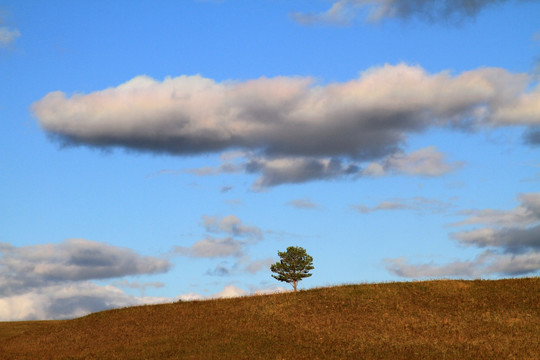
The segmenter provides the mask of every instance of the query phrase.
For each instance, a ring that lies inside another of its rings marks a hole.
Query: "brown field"
[[[417,282],[353,285],[314,289],[292,293],[136,307],[99,312],[75,320],[43,322],[0,322],[0,359],[374,359],[540,359],[540,278],[531,278],[498,280],[452,281],[448,280]]]

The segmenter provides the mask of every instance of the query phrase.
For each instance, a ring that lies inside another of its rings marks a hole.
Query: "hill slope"
[[[294,293],[135,307],[101,312],[77,319],[46,324],[42,322],[35,328],[28,326],[23,334],[0,337],[0,359],[264,359],[537,359],[540,355],[540,277],[491,281],[440,281],[355,285],[316,289]],[[18,323],[0,323],[0,334],[5,334]]]

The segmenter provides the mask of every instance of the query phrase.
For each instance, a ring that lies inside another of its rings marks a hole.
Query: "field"
[[[457,280],[349,285],[270,295],[252,296],[242,298],[184,302],[110,310],[67,321],[33,322],[0,322],[0,359],[283,359],[540,359],[540,278],[461,281]]]

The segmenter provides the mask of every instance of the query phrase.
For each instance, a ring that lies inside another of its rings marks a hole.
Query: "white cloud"
[[[488,253],[486,255],[492,258],[492,259],[487,268],[487,273],[491,274],[495,273],[507,275],[524,275],[538,273],[540,266],[540,251],[531,251],[520,254],[510,254]]]
[[[451,203],[439,200],[418,196],[407,199],[402,199],[396,198],[381,202],[375,206],[371,207],[361,204],[356,204],[350,205],[351,209],[360,213],[365,214],[380,211],[412,210],[421,214],[428,213],[441,213],[446,211],[454,205]]]
[[[409,154],[393,154],[386,159],[383,167],[398,174],[432,176],[439,176],[453,171],[460,167],[462,163],[455,163],[451,164],[445,161],[444,154],[440,153],[435,147],[431,146],[416,151]]]
[[[366,176],[373,177],[378,177],[386,175],[386,172],[382,164],[373,162],[371,162],[363,169],[362,174]]]
[[[459,222],[453,224],[453,226],[475,225],[479,224],[501,226],[525,226],[533,224],[540,221],[540,193],[528,193],[519,195],[518,199],[521,203],[520,205],[511,210],[498,210],[494,209],[474,210],[467,210],[462,212],[463,215],[467,215],[467,218]]]
[[[234,215],[229,215],[224,217],[214,216],[202,216],[202,225],[208,233],[219,233],[229,235],[222,238],[216,238],[208,235],[203,239],[196,242],[188,247],[182,246],[178,246],[173,250],[178,254],[194,258],[205,258],[209,259],[228,258],[217,264],[214,268],[207,271],[205,275],[216,276],[229,276],[236,273],[249,273],[254,274],[268,267],[272,259],[265,259],[253,260],[247,253],[248,248],[264,238],[262,230],[256,226],[246,225],[238,218]],[[234,259],[232,263],[229,262],[230,258]]]
[[[245,237],[251,237],[256,239],[260,239],[263,237],[262,232],[260,229],[254,226],[244,225],[240,219],[234,215],[229,215],[221,218],[217,216],[203,216],[203,225],[206,231],[210,232],[221,233],[225,233],[232,236]]]
[[[524,275],[537,273],[540,269],[540,252],[537,251],[520,254],[506,254],[495,251],[486,250],[472,260],[458,261],[440,265],[432,263],[424,264],[411,264],[409,260],[404,258],[392,259],[388,259],[384,260],[387,270],[400,277],[413,278],[444,278],[448,277],[467,278],[476,278],[486,276],[498,275],[509,276]]]
[[[503,249],[506,252],[517,253],[534,249],[540,252],[540,225],[524,228],[515,227],[498,229],[490,228],[477,229],[469,231],[460,232],[453,234],[454,238],[464,245],[474,245],[480,247],[495,247]]]
[[[309,198],[305,198],[303,199],[297,199],[289,201],[287,204],[295,208],[300,209],[306,209],[310,210],[315,209],[319,209],[322,207],[321,206],[315,203],[310,199]]]
[[[202,224],[206,231],[212,233],[221,233],[229,235],[223,238],[217,238],[210,236],[198,241],[189,247],[178,246],[175,250],[178,253],[187,256],[198,258],[208,258],[227,257],[231,256],[236,257],[240,257],[244,255],[244,248],[250,244],[254,243],[263,239],[263,232],[257,227],[243,224],[241,220],[234,215],[229,215],[224,217],[214,216],[206,216],[202,215]],[[242,238],[243,240],[236,239],[236,237]]]
[[[263,289],[256,290],[254,293],[256,295],[266,295],[279,293],[288,292],[292,291],[293,290],[286,289],[280,286],[275,286],[275,287]]]
[[[4,297],[0,297],[0,321],[44,320],[57,319],[69,319],[84,316],[90,313],[114,308],[118,308],[148,304],[168,303],[179,300],[186,301],[238,297],[250,295],[270,294],[285,291],[282,287],[263,289],[254,289],[250,292],[233,285],[227,285],[221,290],[213,294],[206,296],[196,293],[190,293],[179,295],[174,298],[162,297],[139,297],[125,294],[122,290],[112,285],[100,286],[88,281],[74,283],[41,287],[23,294]]]
[[[319,179],[334,179],[359,173],[358,163],[366,162],[381,163],[367,166],[365,175],[376,175],[389,169],[409,175],[439,175],[455,169],[460,164],[448,164],[435,148],[429,147],[404,156],[401,148],[409,135],[442,126],[458,127],[519,125],[530,126],[540,125],[540,87],[527,91],[532,78],[526,74],[515,74],[499,68],[483,68],[452,75],[448,72],[430,74],[418,66],[399,64],[372,68],[362,72],[359,78],[347,82],[318,85],[311,78],[293,77],[261,78],[242,82],[234,81],[216,82],[198,75],[167,78],[161,82],[142,75],[116,87],[87,94],[75,94],[69,98],[62,92],[52,92],[32,105],[32,109],[45,131],[66,144],[102,147],[121,147],[143,151],[181,155],[242,150],[239,154],[224,158],[223,167],[190,170],[200,175],[244,171],[262,174],[254,186],[261,188],[287,183],[296,183]],[[247,161],[242,164],[235,160],[243,156]]]
[[[392,202],[384,201],[382,202],[376,206],[371,208],[364,205],[359,204],[355,205],[350,205],[351,209],[364,214],[371,213],[376,211],[387,210],[400,210],[407,209],[410,207],[400,202]]]
[[[249,295],[250,293],[236,286],[232,285],[227,285],[221,290],[211,295],[207,296],[192,292],[190,293],[177,296],[176,299],[184,301],[203,300],[211,299],[228,298],[240,297]]]
[[[218,264],[215,268],[207,271],[205,275],[218,276],[230,276],[239,273],[246,273],[255,274],[261,271],[268,270],[270,266],[274,261],[272,258],[266,258],[257,260],[253,260],[250,255],[241,255],[236,258],[236,260],[233,264],[227,261],[223,261]]]
[[[9,45],[15,41],[22,34],[16,29],[11,29],[5,26],[0,26],[0,47],[3,47]]]
[[[146,282],[142,283],[135,281],[129,281],[125,279],[121,279],[123,280],[116,281],[111,284],[111,285],[116,286],[121,288],[125,288],[136,289],[140,290],[141,296],[142,297],[144,297],[144,294],[147,288],[161,288],[165,286],[165,284],[161,282],[158,281],[154,282]]]
[[[254,190],[259,191],[279,185],[301,183],[318,180],[332,180],[344,178],[357,179],[364,176],[375,177],[394,175],[420,176],[437,177],[455,171],[461,167],[464,163],[457,162],[451,163],[446,160],[444,155],[433,146],[429,146],[407,154],[398,152],[388,156],[378,163],[372,162],[368,164],[363,168],[361,162],[352,162],[344,163],[340,158],[310,157],[279,157],[255,156],[249,153],[242,154],[245,158],[244,162],[236,156],[234,164],[222,164],[216,168],[209,167],[187,170],[200,176],[213,175],[225,172],[221,169],[226,166],[231,170],[226,172],[243,172],[261,174],[252,186]]]
[[[384,263],[388,271],[389,271],[395,275],[402,277],[415,279],[420,278],[463,277],[469,278],[478,277],[480,274],[474,266],[474,262],[462,261],[456,261],[452,263],[443,265],[437,265],[432,263],[426,264],[411,264],[409,260],[405,258],[398,258],[396,259],[385,259]]]
[[[263,295],[279,293],[289,291],[281,287],[277,287],[257,289],[253,289],[249,292],[245,290],[234,285],[227,285],[221,290],[211,295],[207,296],[192,292],[187,294],[180,295],[175,298],[177,300],[187,301],[200,300],[214,299],[225,298],[230,298],[246,296],[253,295]]]
[[[96,279],[104,279],[121,277],[129,275],[162,273],[168,271],[172,265],[166,260],[147,256],[140,256],[130,249],[112,246],[102,243],[80,239],[70,239],[58,244],[43,244],[21,247],[5,246],[1,247],[0,268],[0,296],[11,295],[26,291],[31,288],[63,282],[71,282]]]
[[[350,24],[354,17],[354,7],[351,6],[350,1],[337,1],[332,5],[330,9],[325,12],[320,14],[316,14],[296,13],[292,14],[293,18],[299,23],[303,25],[325,24],[346,25]]]
[[[235,199],[231,199],[224,201],[228,204],[232,206],[239,206],[243,205],[243,203],[242,199],[238,199],[239,198]]]
[[[497,210],[493,209],[471,210],[464,212],[469,217],[460,222],[451,225],[455,226],[478,225],[485,225],[489,227],[475,228],[454,233],[450,235],[461,244],[467,246],[474,246],[485,250],[472,260],[454,262],[442,265],[432,264],[412,264],[406,259],[387,259],[386,264],[389,271],[399,276],[414,278],[425,277],[444,277],[448,276],[475,277],[488,275],[515,275],[534,274],[540,272],[540,193],[528,193],[517,196],[521,204],[511,210]]]
[[[18,295],[0,297],[0,321],[38,320],[61,319],[73,318],[83,316],[93,312],[114,308],[146,304],[170,302],[170,298],[146,297],[138,297],[127,295],[119,289],[113,286],[99,286],[88,281],[65,284],[39,287]]]
[[[127,295],[116,286],[98,286],[88,280],[120,278],[128,275],[151,274],[166,272],[172,266],[168,261],[153,257],[138,255],[130,249],[117,247],[97,242],[80,239],[71,239],[59,244],[47,244],[18,247],[7,244],[0,244],[0,320],[24,320],[70,318],[84,315],[91,312],[117,307],[167,301],[165,298],[137,297]],[[159,286],[159,283],[138,284],[142,287]],[[125,280],[124,284],[131,284]]]
[[[338,0],[333,3],[330,9],[325,12],[316,14],[294,13],[293,18],[301,24],[310,25],[319,23],[326,24],[332,24],[345,25],[350,23],[358,13],[364,14],[361,10],[368,9],[367,20],[375,22],[389,18],[400,18],[404,19],[415,18],[430,22],[459,23],[468,18],[472,18],[484,9],[494,4],[505,2],[509,0],[430,0]]]
[[[274,263],[274,259],[270,258],[271,257],[255,260],[248,256],[244,256],[239,259],[237,264],[235,266],[239,268],[242,272],[246,272],[252,274],[254,274],[265,270],[269,270],[271,264]]]
[[[180,246],[176,247],[176,252],[183,255],[198,258],[209,258],[230,257],[228,256],[238,257],[243,254],[243,243],[230,237],[222,238],[216,238],[208,237],[194,243],[191,247],[184,247]]]
[[[492,115],[492,120],[495,124],[508,125],[523,125],[536,126],[540,125],[540,84],[532,91],[522,95],[512,101],[506,106],[497,107]]]
[[[439,152],[434,145],[411,152],[410,154],[395,152],[379,162],[370,162],[360,173],[365,176],[376,177],[392,174],[399,175],[436,177],[455,171],[464,165],[460,162],[449,163],[445,158],[444,154]]]
[[[181,300],[182,301],[188,301],[203,300],[206,298],[202,295],[194,292],[190,292],[190,293],[180,295],[176,297],[175,296],[175,301]]]
[[[244,296],[248,295],[248,292],[240,288],[233,285],[228,285],[224,287],[224,289],[217,293],[212,296],[212,298],[231,298]]]
[[[355,163],[343,164],[341,160],[333,158],[297,157],[277,158],[269,159],[261,157],[259,158],[251,158],[246,165],[247,172],[254,173],[261,173],[261,176],[257,179],[253,185],[253,190],[263,190],[267,188],[284,184],[289,184],[302,183],[315,180],[320,180],[337,179],[358,174],[360,169]]]
[[[131,281],[125,278],[113,281],[111,285],[100,286],[88,280],[122,277],[126,275],[147,274],[166,271],[170,266],[168,262],[155,258],[139,256],[129,249],[115,247],[101,243],[78,239],[73,239],[60,244],[37,245],[25,247],[17,247],[4,243],[0,243],[0,309],[0,321],[59,319],[79,317],[89,313],[114,308],[138,305],[170,302],[174,299],[163,297],[144,297],[144,291],[148,288],[159,288],[165,285],[160,282],[145,282]],[[217,241],[200,242],[188,249],[193,256],[200,257],[226,256],[231,255],[239,257],[233,267],[235,271],[254,273],[269,267],[270,259],[253,260],[248,256],[236,254],[244,245],[232,240],[215,239]],[[249,295],[247,291],[232,285],[228,285],[218,292],[206,297],[194,293],[181,295],[176,298],[184,300],[233,297]],[[258,234],[254,227],[234,228],[242,222],[234,217],[226,217],[216,223],[222,230],[240,235],[245,233]],[[140,289],[141,296],[127,295],[121,288]]]

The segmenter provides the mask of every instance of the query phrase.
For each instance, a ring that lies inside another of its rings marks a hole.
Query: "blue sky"
[[[299,284],[303,288],[349,283],[445,278],[494,278],[537,275],[540,268],[540,89],[538,85],[540,50],[539,1],[304,0],[218,1],[14,1],[0,0],[0,320],[68,318],[113,307],[201,298],[232,296],[292,289],[270,277],[269,265],[278,260],[277,253],[292,245],[304,247],[314,259],[314,275]]]

